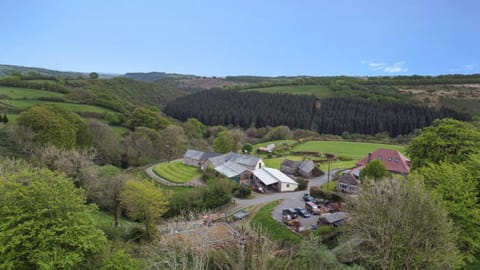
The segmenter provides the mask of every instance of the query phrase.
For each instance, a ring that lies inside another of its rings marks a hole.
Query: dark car
[[[307,218],[311,216],[310,212],[309,214],[308,211],[304,208],[295,208],[296,213],[301,216],[305,218]]]
[[[296,209],[290,208],[286,208],[282,210],[282,214],[284,215],[288,215],[292,218],[294,219],[297,218],[297,214],[295,210]]]
[[[310,194],[304,194],[303,196],[303,200],[306,202],[314,201],[314,199],[311,195],[310,197]]]

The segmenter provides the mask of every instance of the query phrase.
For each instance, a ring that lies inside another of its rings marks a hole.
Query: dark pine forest
[[[207,125],[231,125],[246,128],[251,126],[260,127],[285,125],[291,128],[306,129],[311,129],[324,134],[335,134],[339,135],[343,132],[366,134],[372,135],[381,132],[386,132],[391,136],[403,135],[411,132],[415,129],[422,128],[431,124],[434,119],[447,117],[467,121],[471,120],[471,116],[448,109],[442,108],[438,110],[424,106],[402,103],[369,101],[364,99],[344,97],[325,98],[320,100],[313,96],[282,94],[273,94],[254,92],[246,92],[211,90],[197,93],[176,99],[166,105],[165,114],[183,121],[189,118],[196,118]]]

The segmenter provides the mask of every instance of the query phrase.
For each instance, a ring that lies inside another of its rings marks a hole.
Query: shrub
[[[297,190],[306,190],[308,186],[308,180],[304,179],[305,178],[298,177],[296,180],[298,184],[298,186]]]

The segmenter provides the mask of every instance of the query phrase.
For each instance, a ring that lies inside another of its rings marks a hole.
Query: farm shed
[[[238,183],[242,184],[249,185],[251,172],[245,167],[241,165],[231,161],[229,161],[221,165],[215,168],[215,169],[218,173],[222,174]]]
[[[297,189],[298,183],[283,173],[279,170],[272,168],[263,168],[261,169],[257,169],[253,171],[254,181],[258,181],[262,183],[266,187],[274,189],[280,192],[293,191]]]

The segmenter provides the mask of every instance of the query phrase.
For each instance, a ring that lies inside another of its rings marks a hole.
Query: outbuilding
[[[280,171],[280,170],[272,168],[268,168],[264,167],[264,168],[254,170],[253,175],[254,181],[259,182],[264,186],[270,189],[274,189],[280,192],[293,191],[297,189],[298,183],[285,174]]]

